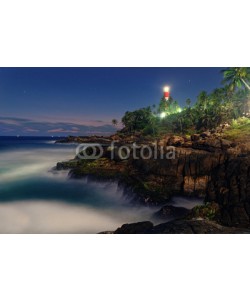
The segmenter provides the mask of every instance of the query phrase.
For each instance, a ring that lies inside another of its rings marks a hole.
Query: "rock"
[[[185,194],[188,195],[193,195],[195,190],[195,194],[200,197],[205,196],[205,193],[208,182],[210,178],[209,176],[185,176],[184,179],[184,184],[183,189]]]
[[[187,148],[192,148],[192,142],[191,141],[187,141],[181,146]]]
[[[155,226],[151,232],[149,233],[160,234],[193,234],[213,234],[218,233],[216,234],[225,233],[229,233],[230,229],[224,227],[212,222],[205,220],[176,220],[178,221],[174,221],[162,224]]]
[[[190,211],[190,210],[183,207],[177,207],[170,205],[164,205],[159,211],[154,214],[157,218],[168,219],[172,218],[173,219],[180,218],[186,216]]]
[[[164,223],[154,226],[150,221],[129,224],[125,224],[112,233],[117,234],[126,234],[130,233],[145,234],[220,234],[225,233],[229,234],[236,233],[250,233],[250,230],[246,229],[232,228],[222,226],[212,221],[195,219],[196,220],[177,220]]]
[[[115,134],[116,135],[111,135],[110,137],[112,141],[120,141],[121,139],[119,135]]]
[[[158,143],[157,141],[158,146],[161,146],[165,147],[167,144],[170,138],[169,134],[168,136],[167,134],[166,136],[158,140]]]
[[[183,137],[185,142],[191,142],[191,136],[187,135]]]
[[[114,231],[114,234],[137,234],[148,233],[153,227],[153,223],[152,223],[149,221],[144,221],[146,222],[141,222],[129,224],[125,224],[121,226],[121,227]]]
[[[116,180],[122,185],[129,188],[131,193],[137,196],[144,205],[165,205],[172,195],[206,196],[206,202],[214,202],[219,205],[220,219],[221,224],[228,226],[246,227],[250,227],[250,164],[249,159],[250,143],[247,141],[237,145],[228,140],[218,138],[210,137],[192,142],[192,148],[184,147],[188,143],[183,137],[175,136],[171,137],[165,137],[165,142],[177,145],[182,144],[182,147],[175,147],[175,154],[173,158],[169,159],[165,156],[167,150],[164,147],[163,159],[159,155],[160,147],[156,148],[157,153],[157,158],[142,159],[137,152],[138,159],[129,158],[125,160],[119,159],[116,148],[114,159],[111,159],[111,152],[108,146],[104,146],[104,153],[102,158],[95,160],[84,160],[76,158],[67,162],[62,162],[58,163],[56,169],[61,170],[69,169],[71,177],[78,178],[89,176],[97,177],[103,180]],[[173,208],[166,207],[162,214],[178,216],[177,212],[173,211]],[[151,141],[147,142],[140,140],[140,146],[144,145],[154,147]],[[79,137],[79,139],[84,140],[96,139],[96,137]],[[124,141],[123,143],[116,143],[116,146],[125,145]],[[199,212],[205,214],[205,208]],[[68,140],[75,140],[72,136]],[[102,136],[102,141],[106,140]]]
[[[191,141],[198,141],[200,139],[200,135],[198,134],[194,134],[192,135],[191,136]]]
[[[233,158],[232,158],[219,165],[212,171],[211,178],[207,188],[206,199],[207,202],[216,202],[220,207],[221,219],[221,223],[227,226],[250,227],[250,209],[249,211],[250,203],[250,156]]]
[[[58,162],[55,169],[58,170],[68,170],[76,167],[78,163],[78,160],[74,159],[69,161],[63,162]]]
[[[211,136],[211,133],[208,131],[201,133],[200,136],[202,138],[207,138]]]
[[[221,139],[221,148],[225,150],[234,146],[235,144],[230,141],[225,139]]]
[[[54,143],[92,143],[107,144],[111,144],[109,143],[113,140],[109,137],[99,136],[76,136],[78,137],[72,136],[68,136],[67,138],[60,140],[59,140]]]
[[[169,146],[177,146],[175,147],[181,146],[183,145],[185,141],[183,137],[177,136],[173,136],[169,138],[167,144]]]
[[[198,149],[207,151],[212,152],[221,151],[222,147],[221,144],[221,140],[219,139],[213,138],[209,138],[211,139],[200,140],[195,142],[194,141],[192,146],[194,149]]]
[[[239,149],[242,154],[245,154],[249,155],[250,153],[250,142],[246,142],[242,143],[239,145],[238,146]]]

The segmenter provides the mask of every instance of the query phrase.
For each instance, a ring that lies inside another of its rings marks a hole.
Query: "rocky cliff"
[[[227,226],[250,227],[250,153],[249,148],[221,138],[210,137],[194,135],[191,139],[176,136],[166,137],[156,143],[151,141],[141,141],[134,154],[130,153],[125,159],[121,159],[117,154],[118,148],[125,145],[131,147],[126,143],[120,141],[116,146],[112,154],[109,146],[104,146],[104,152],[101,158],[94,160],[84,160],[76,158],[68,162],[62,162],[57,164],[57,169],[71,169],[70,176],[79,178],[85,176],[93,176],[104,179],[113,179],[117,180],[131,191],[137,195],[139,200],[148,205],[165,205],[173,195],[195,196],[204,197],[207,203],[216,203],[211,206],[216,208],[216,221]],[[140,152],[145,145],[149,148],[146,150],[156,154],[156,157],[142,158]],[[174,157],[166,158],[168,153],[168,146],[175,146]],[[208,211],[210,216],[210,209],[208,206],[203,209],[196,210],[196,212],[202,212],[204,218],[204,211]]]
[[[211,178],[208,184],[206,192],[206,201],[210,202],[213,201],[219,204],[220,208],[220,219],[221,223],[228,226],[249,227],[250,225],[250,157],[248,156],[233,158],[228,157],[223,164],[220,164],[213,169],[211,174]]]

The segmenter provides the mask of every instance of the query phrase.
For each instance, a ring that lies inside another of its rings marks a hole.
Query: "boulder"
[[[183,137],[177,136],[173,136],[169,138],[167,144],[169,146],[181,146],[183,145],[185,141]]]
[[[149,232],[153,227],[153,223],[152,223],[149,221],[144,221],[146,222],[141,222],[129,224],[123,224],[121,227],[114,231],[114,234],[140,234]]]
[[[74,160],[70,160],[65,162],[58,162],[55,168],[55,169],[59,171],[60,170],[68,170],[76,167],[78,163],[78,160],[76,159],[72,159]]]
[[[208,131],[201,133],[200,136],[202,138],[207,138],[211,136],[211,133]]]
[[[216,138],[209,138],[209,139],[194,141],[192,147],[195,149],[203,150],[207,151],[212,152],[220,151],[222,148],[221,144],[221,140]]]

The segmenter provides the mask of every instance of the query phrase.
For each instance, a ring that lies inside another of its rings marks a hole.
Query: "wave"
[[[128,209],[118,210],[99,209],[84,205],[71,204],[60,202],[55,202],[51,200],[41,200],[33,199],[30,201],[0,203],[0,233],[96,233],[107,230],[114,230],[122,224],[126,223],[142,221],[149,218],[152,212],[145,208],[139,209]]]
[[[199,205],[204,204],[204,200],[203,198],[187,197],[176,196],[174,197],[173,197],[170,204],[177,207],[184,207],[188,209],[191,209],[197,205]]]
[[[25,145],[18,149],[6,151],[1,151],[0,170],[0,233],[95,233],[107,230],[113,230],[125,223],[129,223],[149,220],[157,222],[153,216],[155,211],[160,208],[144,207],[132,205],[132,197],[125,194],[123,189],[119,186],[117,182],[102,182],[87,178],[80,180],[67,178],[68,171],[50,172],[51,168],[59,161],[71,159],[74,155],[74,147],[59,145],[54,145],[44,144],[43,148],[35,146],[31,147]],[[186,206],[194,205],[193,202],[184,198],[180,198],[173,201],[176,206]]]

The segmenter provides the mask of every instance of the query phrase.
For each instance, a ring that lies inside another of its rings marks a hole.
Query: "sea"
[[[133,195],[129,195],[114,181],[101,182],[86,178],[82,179],[74,179],[70,178],[67,171],[56,171],[54,168],[59,161],[66,161],[75,157],[76,144],[67,144],[55,143],[60,137],[6,137],[0,137],[0,233],[96,233],[104,231],[112,231],[119,227],[123,224],[149,220],[155,223],[161,223],[153,215],[160,208],[152,207],[146,207],[133,203]],[[199,203],[200,199],[187,199],[178,197],[173,200],[176,206],[182,206],[190,208]]]

